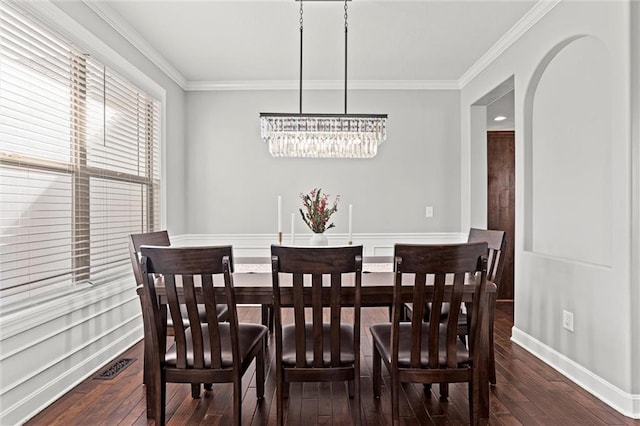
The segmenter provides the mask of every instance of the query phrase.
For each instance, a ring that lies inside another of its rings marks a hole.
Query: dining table
[[[251,268],[257,272],[236,267],[236,271],[232,273],[236,303],[243,305],[256,305],[269,306],[273,304],[273,294],[272,273],[265,268]],[[367,271],[366,266],[362,274],[361,287],[361,307],[390,307],[393,303],[395,273],[390,271]],[[486,315],[481,324],[480,341],[476,342],[475,347],[476,351],[473,356],[473,363],[482,367],[473,369],[475,373],[474,382],[479,385],[474,387],[474,392],[478,392],[480,418],[489,418],[489,379],[488,375],[489,315]],[[343,285],[341,299],[345,305],[352,305],[354,301],[353,273],[343,279]],[[293,289],[289,280],[280,278],[281,290],[281,295],[285,304],[287,299],[293,300]],[[474,297],[476,288],[472,276],[470,280],[464,287],[463,302],[472,302]],[[402,285],[401,302],[412,302],[413,289],[411,285]],[[162,304],[167,303],[163,286],[156,286],[156,294]],[[487,293],[496,293],[496,287],[493,283],[487,282]],[[224,287],[217,287],[216,296],[224,298]],[[489,298],[485,297],[481,303],[487,303],[485,311],[488,313]],[[311,299],[311,286],[309,282],[309,293],[305,292],[304,297]],[[322,297],[329,299],[329,290],[328,286]],[[427,298],[429,295],[429,286],[427,286]]]

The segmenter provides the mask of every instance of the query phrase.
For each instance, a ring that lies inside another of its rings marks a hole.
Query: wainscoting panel
[[[234,251],[234,256],[238,258],[245,257],[270,257],[270,244],[278,244],[276,233],[272,234],[188,234],[171,236],[172,243],[178,245],[217,245],[232,244]],[[467,233],[451,233],[415,233],[383,234],[373,233],[353,234],[353,244],[363,244],[364,256],[392,256],[394,244],[399,243],[412,243],[416,244],[425,243],[456,243],[466,241]],[[348,241],[348,235],[343,233],[335,233],[327,232],[326,235],[330,245],[345,245]],[[293,245],[307,246],[311,237],[311,233],[301,233],[294,236]],[[292,245],[291,234],[284,234],[282,244],[287,245]]]
[[[140,305],[132,278],[84,290],[0,318],[0,371],[0,397],[2,401],[2,410],[0,414],[0,424],[5,425],[21,424],[67,392],[141,339],[143,334]]]

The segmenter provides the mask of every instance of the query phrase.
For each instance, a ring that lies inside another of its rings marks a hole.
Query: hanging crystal
[[[373,115],[365,114],[293,114],[261,113],[260,117],[261,123],[261,135],[264,141],[268,143],[271,155],[275,157],[334,158],[373,158],[377,153],[377,146],[386,139],[386,114],[377,114]]]

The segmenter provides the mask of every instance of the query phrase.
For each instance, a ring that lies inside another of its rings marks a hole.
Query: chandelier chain
[[[302,114],[302,88],[303,66],[303,0],[300,0],[300,12],[299,10],[300,18],[299,20],[300,24],[300,53],[299,74],[299,113]]]
[[[344,12],[345,30],[348,26],[348,21],[347,23],[348,17],[348,9],[347,0],[345,0],[344,8]]]
[[[347,53],[348,31],[348,25],[347,18],[348,20],[347,4],[347,0],[345,0],[344,7],[344,16],[345,24],[344,22],[345,32],[345,38],[344,61],[344,66],[345,64],[344,71],[344,114],[347,114],[347,61],[348,57]]]

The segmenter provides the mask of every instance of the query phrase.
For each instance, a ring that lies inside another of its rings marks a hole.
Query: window
[[[156,230],[159,225],[160,172],[159,167],[159,102],[84,52],[19,9],[19,5],[2,1],[0,6],[0,304],[4,309],[16,303],[57,296],[63,292],[100,284],[131,274],[126,239],[128,234]]]

